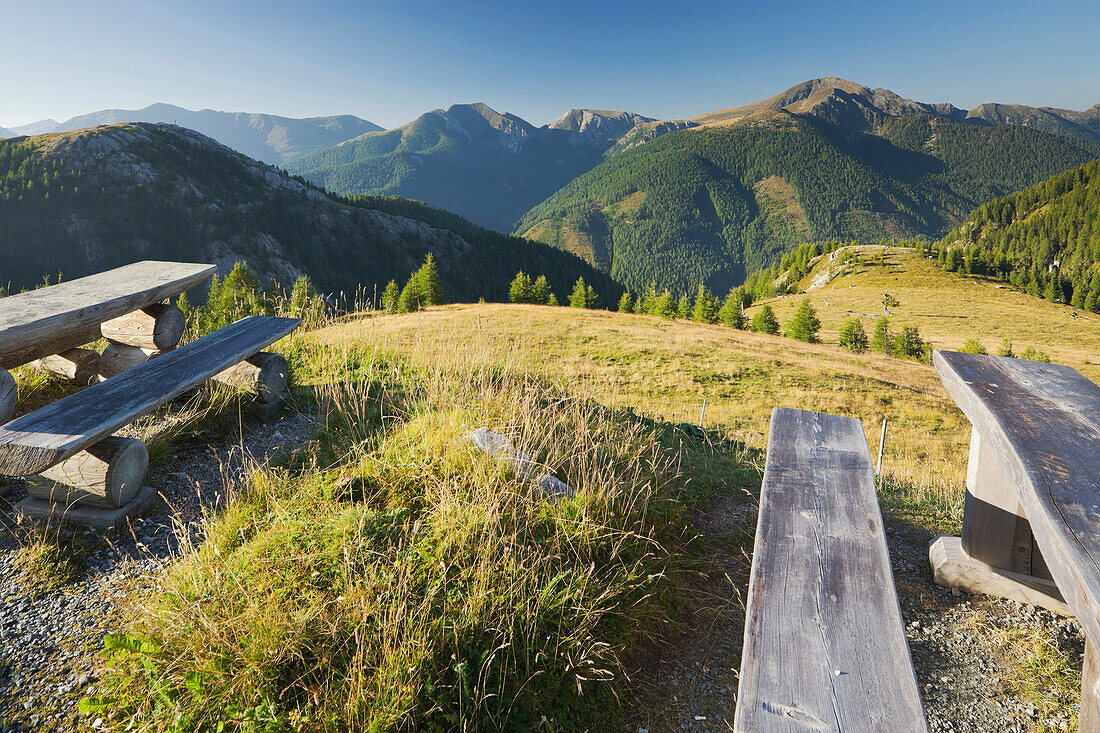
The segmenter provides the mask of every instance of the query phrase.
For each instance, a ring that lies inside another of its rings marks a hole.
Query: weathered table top
[[[104,272],[0,299],[0,368],[10,368],[56,352],[55,340],[68,334],[80,334],[87,342],[97,337],[99,325],[108,320],[145,307],[187,290],[209,278],[216,270],[215,265],[156,261],[143,261]]]
[[[1093,643],[1100,643],[1100,388],[1071,367],[1019,359],[935,351],[934,364],[946,388],[992,452],[1006,478],[1015,488],[1048,568],[1070,608],[1074,611]]]

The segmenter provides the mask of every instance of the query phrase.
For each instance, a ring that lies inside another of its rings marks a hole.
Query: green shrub
[[[987,355],[988,353],[984,346],[975,338],[968,338],[962,349],[963,353],[982,355]]]
[[[1039,362],[1050,363],[1050,358],[1048,354],[1029,345],[1020,356],[1020,358]]]

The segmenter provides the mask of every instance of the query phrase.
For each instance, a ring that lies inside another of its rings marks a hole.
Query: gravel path
[[[933,585],[926,551],[931,534],[886,515],[885,520],[890,554],[916,675],[931,731],[958,733],[1023,733],[1034,730],[1067,730],[1068,710],[1045,719],[1032,704],[1012,694],[1003,681],[1017,674],[1008,668],[992,634],[975,629],[975,623],[1035,630],[1058,637],[1079,662],[1085,639],[1076,621],[1010,601],[955,593]],[[751,529],[756,508],[743,494],[716,498],[696,516],[696,528],[711,549],[708,578],[699,600],[700,609],[686,638],[670,646],[670,654],[640,675],[642,693],[634,730],[647,733],[671,731],[732,731],[735,704],[750,560],[740,548],[751,547]]]
[[[200,532],[204,511],[223,502],[227,488],[238,482],[255,462],[263,462],[280,453],[290,453],[315,435],[316,421],[312,416],[288,411],[268,423],[244,423],[243,432],[217,435],[210,444],[177,445],[169,454],[153,461],[146,481],[162,495],[154,509],[133,523],[131,530],[113,532],[103,539],[99,533],[77,532],[94,550],[87,559],[82,578],[54,591],[42,592],[30,587],[15,564],[16,552],[29,530],[17,524],[11,507],[26,496],[20,481],[12,481],[10,494],[0,499],[0,732],[77,730],[95,722],[76,714],[78,699],[94,691],[93,660],[102,647],[102,636],[112,629],[115,610],[134,577],[155,571],[171,559],[179,543],[178,531]]]

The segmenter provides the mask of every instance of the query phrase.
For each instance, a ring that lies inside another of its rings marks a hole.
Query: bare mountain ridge
[[[967,112],[949,103],[924,103],[905,98],[888,89],[876,89],[837,77],[823,77],[798,84],[776,95],[744,105],[702,114],[691,120],[701,125],[721,125],[745,121],[764,110],[783,111],[863,131],[871,131],[882,116],[895,117],[910,113],[926,114],[965,123],[995,125],[1011,124],[1031,127],[1055,134],[1100,142],[1100,103],[1084,111],[1012,104],[984,103]]]

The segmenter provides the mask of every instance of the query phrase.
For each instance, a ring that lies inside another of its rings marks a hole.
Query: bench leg
[[[42,472],[25,478],[28,495],[35,498],[69,506],[77,504],[112,509],[123,507],[135,497],[143,486],[149,463],[148,449],[143,442],[134,438],[108,436],[99,442]]]
[[[935,582],[941,586],[1006,598],[1043,607],[1061,615],[1072,616],[1051,576],[1033,536],[1015,490],[976,430],[972,430],[968,467],[962,534],[961,539],[945,536],[934,539],[929,552]]]
[[[9,372],[0,368],[0,424],[8,422],[14,413],[17,402],[18,392],[16,382]]]
[[[967,478],[962,535],[962,547],[969,556],[993,567],[1051,580],[1015,490],[977,431],[972,429]]]
[[[1100,656],[1091,639],[1086,638],[1082,678],[1081,710],[1078,729],[1081,733],[1100,731]]]

